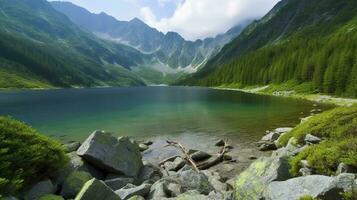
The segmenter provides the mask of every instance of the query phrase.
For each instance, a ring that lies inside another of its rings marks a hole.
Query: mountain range
[[[340,96],[357,97],[357,0],[282,0],[263,18],[252,23],[243,30],[241,34],[229,43],[198,72],[181,79],[178,84],[189,85],[233,87],[262,86],[271,85],[281,90],[294,90],[298,92],[313,93],[326,93]]]

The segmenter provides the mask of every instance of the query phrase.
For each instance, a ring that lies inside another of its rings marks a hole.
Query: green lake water
[[[193,146],[209,146],[216,138],[228,138],[235,143],[254,142],[261,138],[265,131],[270,129],[293,126],[299,123],[301,117],[307,116],[314,107],[312,102],[267,96],[256,95],[233,91],[216,90],[205,88],[183,87],[130,87],[126,88],[70,89],[31,91],[12,91],[0,92],[0,115],[8,115],[25,122],[37,129],[41,133],[65,142],[75,140],[84,140],[93,130],[105,130],[119,136],[132,136],[136,138],[174,138]],[[318,108],[324,109],[320,104]]]

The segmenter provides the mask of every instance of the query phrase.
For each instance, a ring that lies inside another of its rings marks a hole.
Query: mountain
[[[84,31],[72,22],[64,15],[53,8],[50,3],[44,0],[1,0],[0,6],[0,88],[7,88],[74,87],[114,86],[131,85],[144,85],[143,80],[129,69],[134,66],[141,65],[147,63],[152,59],[149,55],[145,55],[133,48],[121,44],[113,43],[98,38],[92,34]]]
[[[168,73],[182,72],[191,73],[202,67],[209,58],[219,52],[219,51],[223,46],[240,33],[244,25],[240,25],[233,28],[226,33],[213,38],[209,38],[204,40],[191,41],[187,41],[178,34],[174,32],[169,32],[164,34],[147,25],[139,19],[135,18],[130,21],[120,21],[104,13],[97,14],[91,13],[85,9],[68,2],[64,2],[51,2],[53,7],[67,16],[76,24],[86,30],[91,32],[104,39],[128,45],[146,54],[153,54],[159,62],[163,64],[164,66],[154,68],[159,71],[164,71]],[[168,66],[171,70],[167,68]]]
[[[178,84],[191,85],[216,86],[228,86],[241,87],[259,85],[281,85],[282,89],[310,92],[318,92],[353,97],[357,97],[357,0],[282,0],[265,16],[261,20],[255,21],[245,28],[240,35],[226,45],[216,56],[209,60],[205,67],[195,74],[188,76],[181,80]]]

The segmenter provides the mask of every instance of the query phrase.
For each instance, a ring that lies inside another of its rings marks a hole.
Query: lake
[[[295,125],[300,122],[299,118],[307,116],[310,110],[314,108],[312,102],[292,99],[250,94],[234,91],[227,91],[204,88],[186,87],[127,87],[121,88],[72,89],[17,91],[0,91],[0,115],[8,115],[25,122],[37,129],[41,133],[65,142],[73,140],[84,140],[93,130],[105,130],[119,136],[131,136],[139,138],[169,137],[181,139],[187,143],[209,145],[214,139],[227,137],[235,142],[246,142],[257,141],[264,134],[265,130]]]

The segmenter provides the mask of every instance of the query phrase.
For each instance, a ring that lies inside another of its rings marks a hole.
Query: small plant
[[[36,181],[49,176],[67,163],[67,158],[60,143],[39,134],[32,128],[23,123],[7,117],[0,117],[0,194],[6,195],[15,193],[24,187]]]

